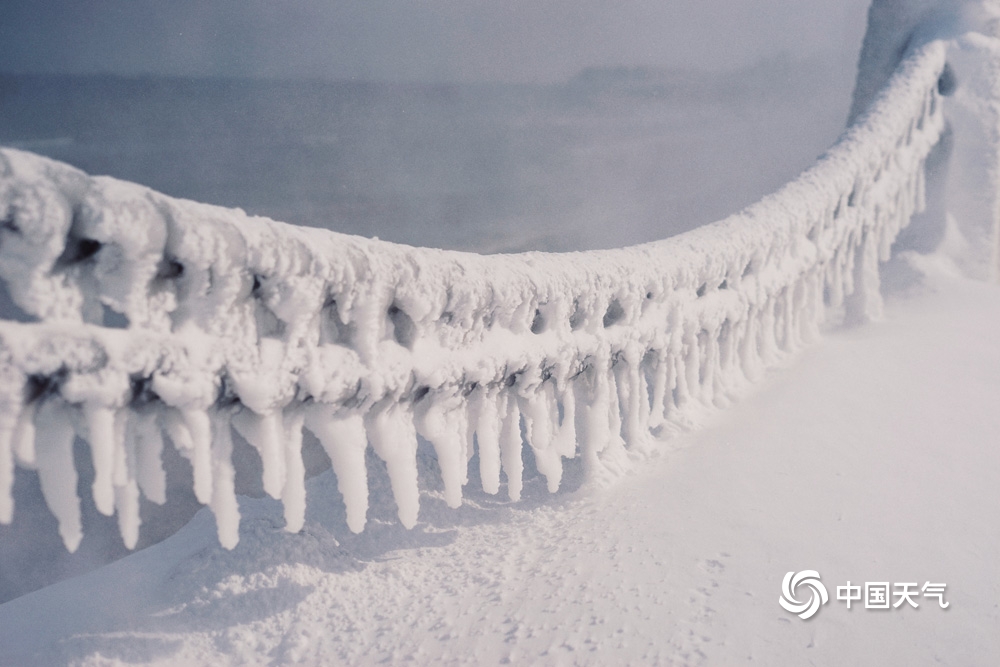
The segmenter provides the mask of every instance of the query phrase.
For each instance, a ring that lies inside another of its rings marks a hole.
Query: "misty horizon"
[[[488,79],[472,80],[405,79],[348,77],[342,78],[292,74],[274,75],[197,73],[180,73],[149,71],[126,72],[109,70],[99,71],[41,71],[7,68],[0,62],[0,78],[103,78],[129,80],[156,79],[162,80],[276,82],[328,85],[372,84],[390,86],[438,86],[555,87],[579,82],[591,74],[624,74],[635,77],[698,77],[715,78],[742,74],[772,67],[786,67],[790,65],[816,65],[822,63],[844,67],[857,65],[857,52],[831,51],[803,55],[785,51],[768,54],[749,62],[734,63],[730,66],[719,69],[701,68],[697,64],[678,65],[643,63],[626,64],[618,62],[584,64],[560,78],[546,81],[492,80]]]
[[[641,2],[609,3],[599,0],[571,3],[518,1],[499,6],[481,2],[344,2],[333,5],[312,0],[281,6],[258,0],[239,3],[223,0],[158,3],[147,0],[126,3],[89,0],[38,4],[19,0],[0,2],[0,68],[6,72],[194,76],[250,78],[393,81],[549,83],[564,80],[586,66],[645,66],[727,71],[786,52],[794,57],[859,52],[867,0],[804,5],[790,0],[770,0],[737,7],[718,0],[661,5]]]
[[[105,75],[0,75],[0,144],[41,153],[87,171],[138,182],[170,195],[232,207],[281,221],[417,245],[490,252],[583,250],[656,240],[732,214],[796,175],[833,141],[843,128],[854,65],[817,60],[778,59],[729,73],[706,74],[654,68],[585,68],[560,84],[433,84]],[[741,171],[720,165],[756,161],[758,169]]]

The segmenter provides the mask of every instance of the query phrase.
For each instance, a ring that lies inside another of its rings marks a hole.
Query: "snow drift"
[[[99,512],[116,515],[126,546],[138,540],[140,493],[156,503],[165,499],[162,447],[171,446],[191,462],[196,498],[213,508],[221,544],[231,549],[239,539],[239,509],[234,489],[233,430],[260,453],[264,491],[283,502],[287,531],[300,530],[305,510],[302,429],[315,433],[330,458],[352,531],[363,530],[369,500],[364,454],[369,446],[386,464],[401,524],[412,526],[418,518],[417,435],[433,443],[448,505],[460,506],[469,463],[477,450],[484,491],[520,497],[523,446],[528,445],[552,492],[559,488],[563,458],[580,455],[593,473],[618,466],[629,448],[641,449],[692,406],[716,401],[816,333],[828,310],[843,307],[849,320],[862,321],[880,312],[879,261],[924,200],[924,161],[944,130],[940,87],[947,46],[933,41],[910,52],[878,98],[814,166],[779,191],[731,218],[666,240],[617,250],[558,254],[480,255],[404,246],[245,216],[243,212],[174,199],[134,184],[88,174],[21,150],[0,150],[0,277],[22,321],[0,320],[0,522],[11,522],[13,465],[35,468],[67,549],[74,550],[83,536],[71,444],[77,436],[87,441],[96,474],[91,491]]]

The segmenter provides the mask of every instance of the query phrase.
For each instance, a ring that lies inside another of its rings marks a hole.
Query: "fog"
[[[484,251],[592,249],[647,241],[684,231],[734,212],[795,176],[834,140],[843,126],[865,19],[864,2],[594,2],[337,2],[121,2],[93,1],[32,4],[19,0],[0,3],[0,142],[46,154],[89,171],[136,181],[173,195],[230,206],[281,220],[414,244]]]
[[[0,65],[4,71],[145,74],[200,76],[348,79],[388,81],[457,81],[560,82],[586,65],[636,65],[717,70],[735,68],[783,53],[804,57],[858,50],[868,0],[693,0],[613,2],[609,0],[511,0],[502,3],[474,0],[297,0],[293,2],[269,0],[62,0],[40,3],[29,0],[5,0],[0,5]]]
[[[32,2],[7,0],[0,4],[0,144],[42,153],[92,172],[136,181],[175,196],[236,207],[284,221],[413,244],[488,252],[606,248],[663,238],[731,214],[794,177],[832,143],[844,126],[865,19],[865,0],[805,2],[791,0],[652,2],[468,2],[433,0],[423,2],[121,1]],[[14,526],[0,526],[1,601],[125,553],[112,523],[87,510],[87,536],[78,555],[67,557],[39,496],[36,475],[18,470]],[[190,515],[193,504],[178,496],[179,517],[160,516],[154,520],[168,527]],[[145,527],[143,544],[157,538]]]
[[[241,208],[284,221],[407,243],[480,251],[569,250],[609,247],[658,239],[726,216],[791,179],[835,139],[846,117],[852,69],[821,60],[795,61],[780,58],[732,74],[706,76],[679,70],[590,69],[560,85],[480,84],[439,85],[11,75],[1,80],[0,142],[65,160],[87,171],[136,181],[176,196]]]

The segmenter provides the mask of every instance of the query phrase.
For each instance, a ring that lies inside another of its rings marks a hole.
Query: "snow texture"
[[[300,531],[305,515],[303,428],[315,434],[331,458],[352,531],[362,531],[369,501],[364,456],[368,445],[385,462],[401,524],[411,528],[419,516],[417,437],[433,444],[448,506],[459,507],[475,450],[485,492],[521,496],[522,448],[527,443],[552,492],[560,486],[563,459],[579,454],[594,477],[617,470],[628,453],[642,453],[699,405],[714,404],[815,335],[828,310],[844,307],[848,320],[859,322],[880,315],[879,262],[924,199],[924,161],[945,127],[939,88],[947,48],[943,42],[929,42],[910,52],[876,100],[815,165],[775,194],[725,220],[663,241],[616,250],[558,254],[481,255],[404,246],[249,217],[242,212],[171,198],[135,184],[85,174],[66,165],[18,150],[0,149],[0,279],[26,321],[0,320],[0,521],[11,521],[13,465],[35,468],[67,549],[76,549],[82,534],[72,450],[74,436],[87,441],[95,472],[92,496],[102,514],[117,513],[124,542],[134,546],[139,531],[139,494],[162,503],[165,477],[158,456],[167,443],[191,462],[196,497],[213,510],[220,544],[231,549],[240,538],[232,459],[233,429],[260,453],[265,493],[282,500],[287,531]]]

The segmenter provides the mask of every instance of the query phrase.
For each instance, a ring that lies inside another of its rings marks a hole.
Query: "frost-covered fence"
[[[239,517],[231,458],[234,430],[261,454],[264,491],[283,502],[288,531],[298,531],[304,520],[303,428],[316,435],[331,459],[352,531],[364,528],[368,499],[365,453],[369,445],[386,464],[401,523],[410,527],[418,518],[417,434],[434,445],[447,503],[458,507],[475,446],[484,491],[498,493],[503,475],[512,500],[521,494],[522,446],[529,445],[551,491],[559,488],[563,458],[581,455],[592,471],[618,465],[628,448],[641,448],[690,406],[714,402],[813,335],[829,309],[845,305],[848,318],[864,320],[880,308],[878,269],[898,232],[923,204],[924,160],[944,128],[938,81],[945,63],[945,45],[933,41],[908,55],[875,103],[812,168],[771,196],[728,219],[661,242],[610,251],[486,256],[409,247],[249,217],[244,212],[177,200],[133,184],[85,174],[64,164],[15,150],[0,150],[0,277],[23,322],[0,321],[0,522],[11,522],[13,465],[37,469],[43,492],[68,549],[74,550],[83,536],[72,448],[76,436],[88,442],[95,472],[92,495],[99,512],[117,516],[126,545],[135,545],[139,527],[139,496],[164,502],[163,446],[173,446],[192,463],[195,496],[215,512],[221,543],[230,548],[237,544]]]

